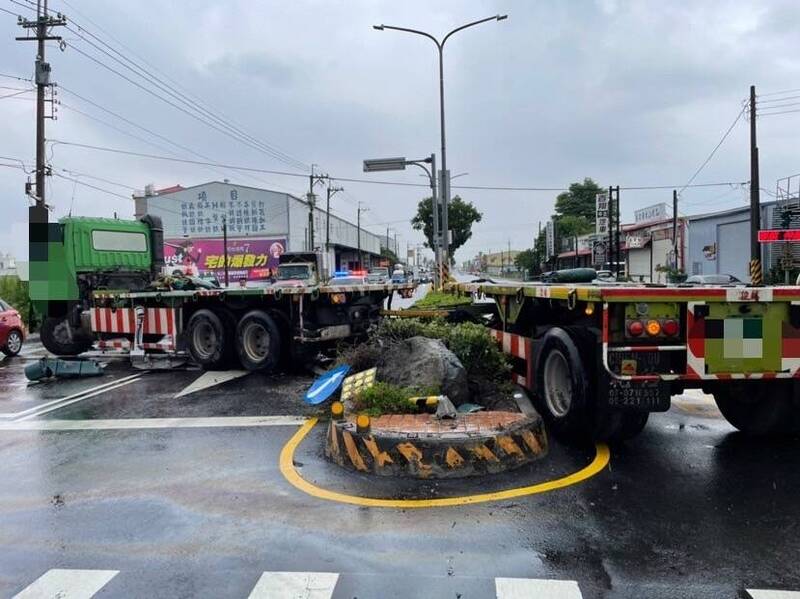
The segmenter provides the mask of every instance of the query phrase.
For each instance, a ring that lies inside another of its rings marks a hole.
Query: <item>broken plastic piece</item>
[[[103,365],[94,360],[66,360],[50,358],[43,358],[30,364],[25,367],[25,375],[31,381],[36,381],[48,378],[76,378],[83,377],[98,376],[103,374]]]

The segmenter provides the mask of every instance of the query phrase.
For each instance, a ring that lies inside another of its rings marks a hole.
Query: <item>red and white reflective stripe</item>
[[[490,333],[500,344],[503,352],[527,361],[531,357],[530,346],[531,339],[518,335],[494,329],[490,329]]]
[[[92,308],[90,312],[91,325],[94,332],[111,333],[134,334],[136,329],[136,321],[135,310],[128,308],[113,309],[109,308]],[[174,336],[177,332],[177,309],[167,308],[146,308],[143,326],[143,333],[150,335],[169,335]]]
[[[609,352],[647,352],[670,351],[683,351],[687,349],[685,345],[655,345],[653,346],[610,346],[608,349]]]
[[[176,310],[168,308],[146,308],[143,326],[143,334],[169,335],[174,335],[176,331]]]
[[[123,308],[92,308],[90,311],[90,320],[93,331],[98,332],[115,333],[132,334],[135,329],[135,315],[133,309]]]
[[[119,339],[99,340],[97,344],[98,349],[130,350],[132,345],[132,341],[125,338],[117,338]],[[144,350],[157,350],[170,351],[175,349],[175,345],[172,337],[166,336],[162,339],[155,342],[144,342],[142,345]]]

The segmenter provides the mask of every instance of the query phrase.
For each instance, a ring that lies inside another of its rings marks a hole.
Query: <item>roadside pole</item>
[[[761,260],[761,250],[758,235],[760,228],[760,193],[759,154],[756,133],[756,95],[755,86],[751,86],[749,103],[750,115],[750,162],[751,166],[750,187],[750,206],[751,214],[750,239],[751,253],[750,268],[751,286],[761,286],[763,282],[763,276]]]
[[[222,217],[223,239],[223,249],[224,271],[224,275],[225,287],[227,288],[229,284],[229,275],[228,254],[227,231],[227,217],[224,213]]]

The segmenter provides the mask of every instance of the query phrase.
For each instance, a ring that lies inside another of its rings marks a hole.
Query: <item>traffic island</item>
[[[385,415],[370,419],[362,415],[331,420],[326,435],[325,455],[331,461],[350,470],[382,476],[407,477],[430,479],[457,478],[499,473],[520,467],[547,455],[548,445],[544,425],[539,417],[504,411],[485,411],[458,415],[453,419],[438,419],[432,414]]]

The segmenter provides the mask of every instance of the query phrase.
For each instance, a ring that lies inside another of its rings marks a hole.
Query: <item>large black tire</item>
[[[729,423],[742,432],[752,435],[776,435],[799,432],[793,407],[793,388],[792,381],[760,381],[748,382],[728,382],[713,389],[714,398],[721,413]]]
[[[3,345],[0,349],[6,356],[11,357],[18,355],[21,350],[23,341],[23,333],[18,329],[12,329],[8,334],[5,345]]]
[[[43,322],[40,331],[40,339],[45,348],[51,353],[58,356],[75,356],[91,349],[93,338],[81,329],[77,329],[71,326],[66,318],[46,317]]]
[[[236,350],[242,367],[248,370],[270,372],[275,369],[281,359],[281,336],[280,331],[274,320],[265,312],[258,310],[254,310],[244,315],[240,320],[236,328]]]
[[[583,327],[552,328],[544,335],[537,365],[536,382],[537,408],[556,437],[569,442],[583,443],[600,441],[619,442],[633,438],[643,430],[648,420],[649,413],[608,408],[599,396],[599,376],[596,357],[598,349],[596,339],[592,333]]]
[[[553,433],[562,440],[573,441],[590,440],[591,433],[590,420],[590,391],[591,373],[587,369],[578,346],[573,338],[563,328],[552,328],[543,336],[536,374],[536,401],[538,410]]]
[[[230,348],[233,344],[232,328],[227,328],[223,325],[223,321],[214,311],[207,309],[200,309],[191,316],[187,324],[185,336],[189,353],[193,361],[206,370],[213,370],[225,367],[230,354]]]

